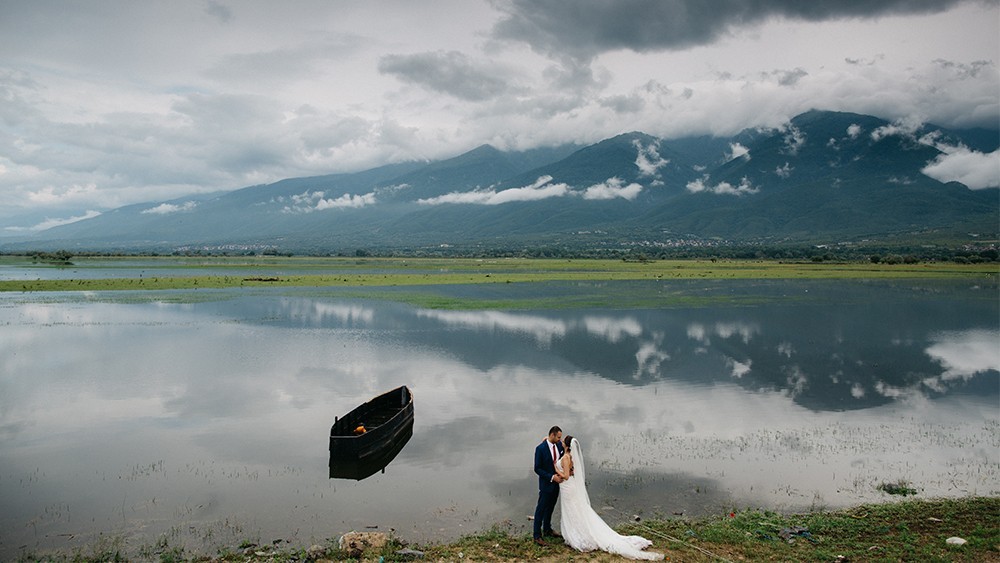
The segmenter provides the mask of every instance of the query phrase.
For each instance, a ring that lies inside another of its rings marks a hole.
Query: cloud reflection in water
[[[898,305],[875,299],[848,303],[619,311],[436,311],[383,302],[275,294],[182,305],[13,301],[0,308],[5,337],[0,343],[0,496],[4,545],[19,545],[70,532],[82,538],[121,524],[123,498],[126,520],[154,535],[182,522],[198,528],[229,519],[269,537],[297,529],[304,543],[375,523],[411,538],[452,537],[505,518],[520,523],[533,506],[535,484],[530,467],[531,450],[551,424],[559,424],[586,443],[595,504],[630,511],[713,511],[727,505],[807,506],[815,502],[834,505],[875,498],[876,479],[912,478],[930,494],[955,494],[961,490],[995,495],[1000,489],[997,449],[997,305],[948,297]],[[414,390],[417,412],[413,439],[384,474],[356,484],[327,482],[326,438],[332,419],[382,391],[403,384]],[[94,520],[41,517],[63,503]],[[38,536],[22,531],[35,520]]]

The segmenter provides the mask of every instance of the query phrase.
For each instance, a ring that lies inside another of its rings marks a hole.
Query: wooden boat
[[[414,416],[413,395],[407,386],[401,386],[376,397],[354,409],[342,417],[337,417],[331,429],[329,446],[330,454],[330,478],[364,479],[387,466],[403,448],[412,435]]]

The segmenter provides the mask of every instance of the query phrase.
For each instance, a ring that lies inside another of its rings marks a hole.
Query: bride
[[[660,560],[664,558],[664,554],[641,551],[653,543],[640,536],[623,536],[617,533],[592,509],[585,482],[585,469],[582,450],[579,441],[568,435],[564,441],[565,453],[556,463],[556,471],[563,480],[560,484],[559,502],[561,511],[561,533],[566,544],[581,552],[586,552],[598,549],[632,559]]]

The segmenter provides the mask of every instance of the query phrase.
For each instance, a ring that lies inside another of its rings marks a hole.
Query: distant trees
[[[31,255],[34,262],[44,262],[65,265],[71,265],[70,259],[73,257],[73,254],[65,250],[58,250],[54,252],[36,252]]]
[[[72,257],[125,256],[223,256],[236,255],[247,256],[288,257],[296,255],[311,256],[370,257],[499,258],[612,259],[638,262],[673,259],[759,260],[827,262],[869,262],[875,264],[915,264],[925,262],[984,263],[1000,261],[996,242],[968,244],[901,244],[785,245],[761,243],[742,243],[709,241],[702,244],[659,244],[609,240],[595,243],[551,242],[533,244],[529,242],[501,241],[494,246],[479,242],[462,245],[457,244],[398,247],[357,247],[335,248],[319,245],[289,248],[263,247],[232,248],[228,247],[179,248],[159,252],[152,250],[71,253],[67,250],[2,253],[30,257],[33,261],[70,266]]]

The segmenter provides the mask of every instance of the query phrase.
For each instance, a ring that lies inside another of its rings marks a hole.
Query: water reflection
[[[381,471],[384,475],[386,469],[402,450],[413,435],[413,425],[412,421],[403,426],[403,432],[398,436],[387,442],[386,447],[374,455],[364,458],[353,456],[346,457],[336,454],[331,448],[329,466],[329,478],[363,480]]]
[[[815,410],[864,408],[889,402],[905,391],[939,394],[967,386],[979,376],[995,375],[1000,367],[1000,333],[996,330],[995,305],[984,308],[974,302],[956,312],[951,304],[922,303],[902,310],[871,303],[843,306],[811,306],[747,309],[699,309],[695,316],[689,311],[647,311],[614,317],[608,315],[505,313],[490,311],[417,311],[417,317],[460,329],[465,344],[447,347],[481,370],[521,357],[534,365],[536,355],[543,354],[547,361],[570,365],[574,369],[636,386],[664,379],[676,379],[703,384],[731,381],[749,390],[771,389],[784,392],[796,402]],[[954,316],[978,328],[936,332],[939,323],[951,324]]]
[[[998,303],[961,287],[915,294],[893,285],[806,284],[811,297],[761,305],[631,310],[576,310],[519,312],[422,310],[399,304],[282,292],[223,293],[213,301],[181,304],[92,302],[77,299],[0,297],[0,528],[0,559],[10,559],[25,549],[79,545],[101,533],[124,533],[150,545],[163,533],[193,549],[255,537],[310,542],[374,524],[414,540],[455,537],[504,518],[525,527],[536,494],[530,459],[532,449],[551,424],[560,424],[587,446],[592,498],[612,523],[620,513],[700,513],[752,505],[776,508],[839,505],[878,498],[877,481],[908,478],[928,495],[1000,494]],[[412,388],[422,410],[411,438],[387,471],[358,482],[327,479],[329,421],[342,410],[404,383]],[[803,294],[801,283],[769,286],[768,292]]]

